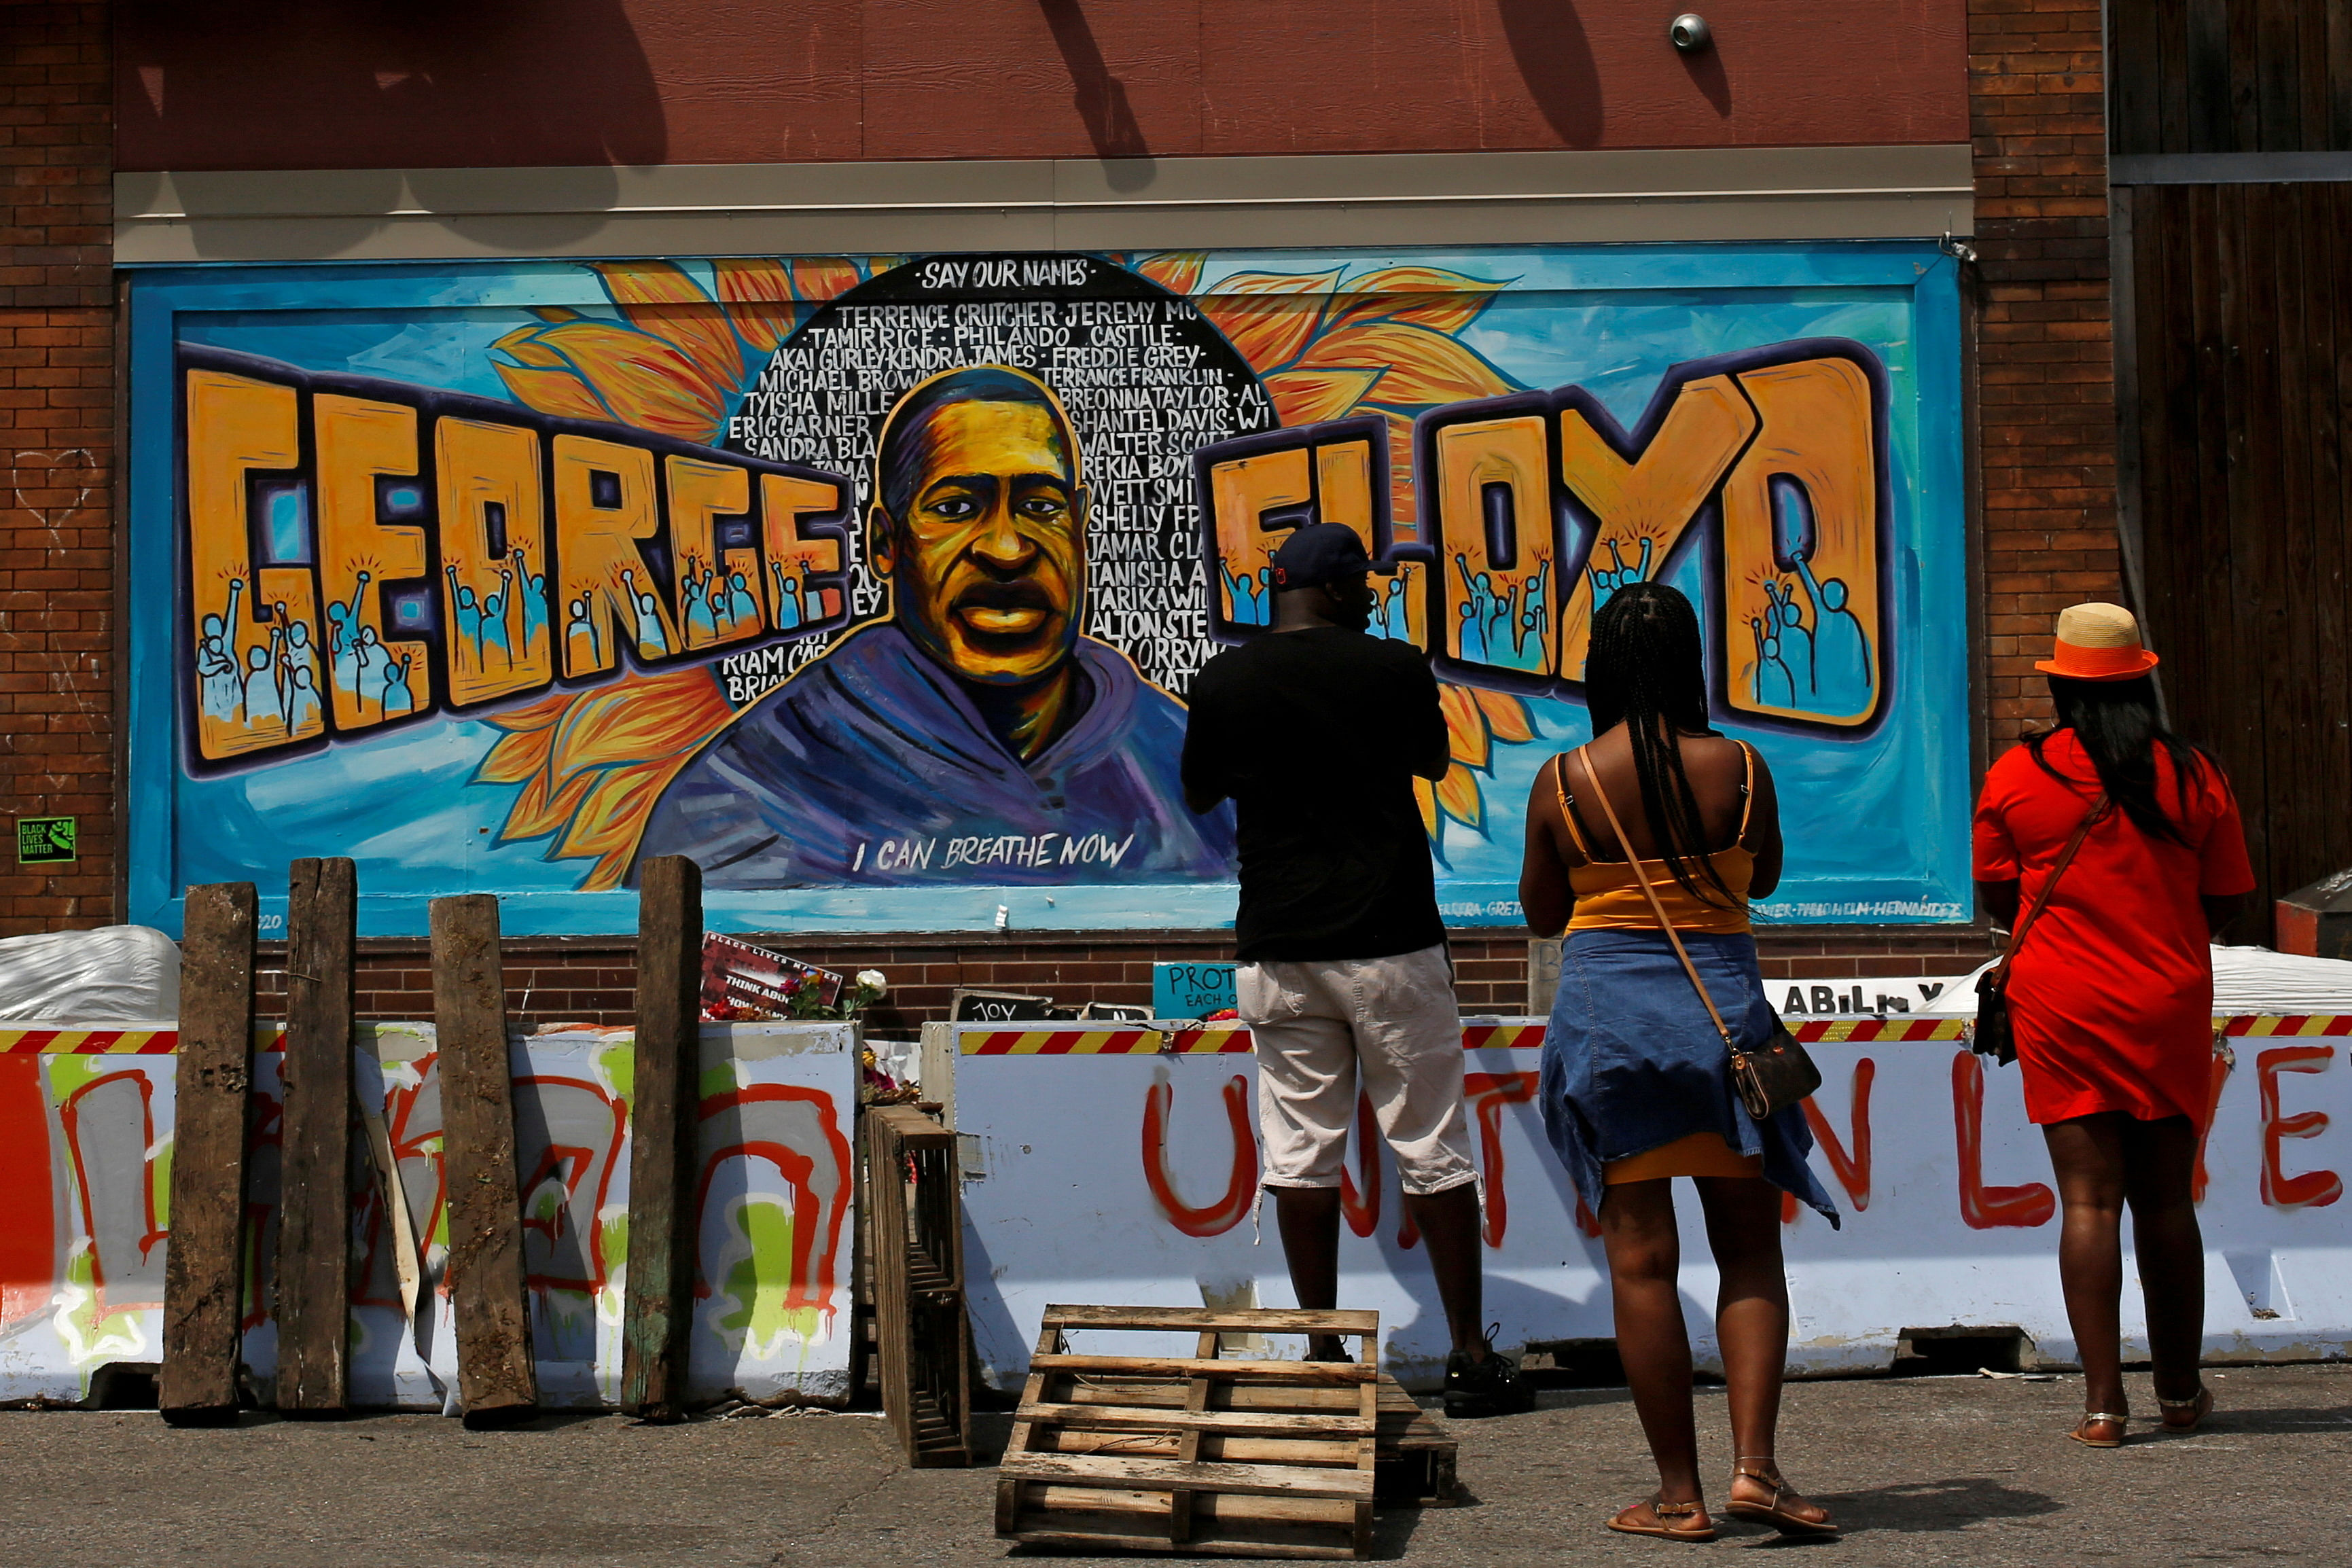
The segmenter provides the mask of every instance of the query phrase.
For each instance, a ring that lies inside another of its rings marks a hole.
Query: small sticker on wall
[[[17,821],[17,858],[20,864],[73,862],[77,860],[77,818],[68,816],[51,818],[22,818]]]

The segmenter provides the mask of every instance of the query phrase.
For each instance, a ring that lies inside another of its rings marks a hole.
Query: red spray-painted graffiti
[[[1359,1237],[1370,1237],[1377,1229],[1382,1203],[1381,1141],[1374,1110],[1368,1095],[1360,1091],[1354,1131],[1355,1152],[1361,1173],[1360,1184],[1342,1164],[1340,1199],[1342,1215],[1350,1229]]]
[[[599,1221],[627,1132],[624,1102],[594,1083],[572,1078],[529,1077],[515,1079],[516,1087],[536,1089],[530,1107],[548,1132],[521,1186],[527,1285],[531,1289],[593,1292],[605,1288],[610,1277]],[[599,1124],[605,1136],[591,1143],[557,1142],[554,1130]],[[541,1191],[550,1182],[557,1184],[551,1206],[543,1214],[534,1213]]]
[[[83,1233],[91,1239],[91,1284],[97,1305],[92,1326],[101,1329],[110,1317],[159,1301],[164,1230],[156,1221],[152,1173],[155,1136],[152,1110],[153,1085],[143,1072],[125,1071],[97,1076],[70,1092],[59,1105],[59,1121],[79,1202]],[[93,1104],[103,1098],[125,1101],[135,1095],[141,1142],[132,1157],[125,1158],[119,1135],[131,1121],[121,1110],[85,1118]]]
[[[1873,1058],[1862,1058],[1852,1072],[1850,1095],[1851,1153],[1842,1142],[1811,1097],[1802,1102],[1803,1111],[1818,1143],[1857,1212],[1866,1211],[1870,1205],[1873,1156],[1869,1103],[1877,1068]],[[1784,1220],[1795,1204],[1790,1198],[1784,1207]]]
[[[2336,1203],[2342,1195],[2343,1184],[2336,1172],[2315,1169],[2289,1177],[2282,1169],[2282,1141],[2287,1138],[2314,1138],[2326,1130],[2331,1120],[2324,1111],[2307,1111],[2290,1116],[2282,1114],[2280,1072],[2315,1073],[2325,1070],[2335,1056],[2333,1046],[2299,1046],[2271,1048],[2259,1053],[2257,1066],[2263,1124],[2261,1191],[2263,1203],[2280,1208],[2322,1207]]]
[[[1487,1247],[1500,1249],[1507,1228],[1505,1158],[1501,1137],[1500,1119],[1504,1104],[1533,1101],[1539,1074],[1533,1072],[1496,1073],[1467,1072],[1465,1076],[1465,1097],[1475,1121],[1484,1179],[1483,1205],[1483,1235]]]
[[[1956,1052],[1952,1068],[1952,1084],[1958,1159],[1958,1190],[1962,1219],[1970,1228],[1982,1229],[2004,1226],[2029,1228],[2044,1225],[2056,1214],[2055,1195],[2047,1185],[2033,1182],[2013,1186],[1986,1186],[1982,1181],[1984,1072],[1979,1058],[1970,1050]]]
[[[55,1196],[51,1184],[46,1103],[39,1059],[34,1057],[0,1055],[0,1193],[7,1195],[0,1206],[0,1331],[43,1310],[52,1300],[55,1280],[61,1275],[54,1214]]]
[[[2200,1134],[2192,1176],[2192,1204],[2202,1204],[2208,1184],[2207,1148],[2222,1094],[2234,1062],[2233,1055],[2217,1037],[2216,1047],[2210,1066],[2209,1089],[2202,1131]]]
[[[1222,1090],[1233,1135],[1234,1152],[1227,1190],[1222,1197],[1205,1207],[1190,1206],[1180,1198],[1167,1167],[1166,1131],[1173,1089],[1167,1081],[1155,1081],[1147,1093],[1142,1128],[1141,1154],[1145,1180],[1156,1203],[1173,1226],[1183,1234],[1197,1237],[1214,1237],[1233,1227],[1250,1210],[1257,1182],[1258,1152],[1250,1122],[1250,1090],[1247,1078],[1235,1074]]]
[[[697,1188],[695,1213],[705,1214],[715,1175],[729,1160],[761,1160],[773,1166],[791,1188],[791,1278],[781,1307],[787,1312],[817,1308],[829,1326],[837,1310],[836,1289],[840,1239],[852,1193],[852,1152],[840,1128],[835,1098],[825,1091],[789,1085],[753,1084],[703,1098],[698,1114],[704,1121],[731,1113],[751,1122],[761,1108],[791,1107],[814,1119],[817,1136],[830,1166],[820,1168],[817,1157],[779,1138],[742,1137],[714,1148],[705,1161]],[[696,1295],[705,1300],[713,1294],[713,1284],[706,1276],[697,1278]]]

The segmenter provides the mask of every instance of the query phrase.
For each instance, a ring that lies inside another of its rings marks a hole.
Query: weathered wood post
[[[530,1416],[537,1403],[524,1268],[498,901],[493,895],[473,894],[436,899],[429,907],[439,1075],[443,1091],[449,1273],[457,1349],[460,1399],[467,1426],[509,1425]]]
[[[354,862],[347,858],[303,858],[293,861],[289,876],[287,1023],[282,1060],[282,1192],[277,1252],[275,1313],[278,1326],[277,1406],[290,1415],[340,1413],[348,1404],[350,1176],[356,879]]]
[[[623,1406],[644,1420],[677,1420],[684,1415],[698,1226],[691,1212],[698,1118],[698,1033],[702,918],[699,867],[685,857],[658,857],[644,861],[640,875],[640,925],[630,1165],[628,1257],[623,1325]]]
[[[159,1405],[165,1420],[174,1426],[229,1425],[237,1417],[246,1152],[254,1011],[253,992],[257,897],[252,883],[191,887],[185,899],[171,1198]]]

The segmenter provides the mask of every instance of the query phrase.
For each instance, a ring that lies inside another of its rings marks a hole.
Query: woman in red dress
[[[2079,826],[2090,822],[2078,851],[2014,951],[2008,993],[2029,1118],[2043,1129],[2063,1200],[2060,1274],[2085,1381],[2086,1413],[2071,1436],[2092,1447],[2121,1445],[2128,1413],[2119,1368],[2120,1213],[2130,1206],[2159,1408],[2166,1427],[2191,1429],[2212,1406],[2199,1373],[2203,1310],[2202,1245],[2191,1194],[2192,1171],[2214,1097],[2210,942],[2254,886],[2231,789],[2215,761],[2162,727],[2148,671],[2157,664],[2126,610],[2086,604],[2061,613],[2054,659],[2035,666],[2047,674],[2058,724],[2011,751],[1990,769],[1974,818],[1974,871],[1980,899],[1998,922],[2014,929],[2021,900],[2030,910]]]

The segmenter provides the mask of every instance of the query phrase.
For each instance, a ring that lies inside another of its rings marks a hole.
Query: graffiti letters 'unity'
[[[212,763],[363,732],[427,713],[473,709],[616,674],[628,660],[654,667],[838,629],[848,617],[845,479],[812,468],[727,453],[614,426],[545,416],[509,405],[355,377],[311,374],[250,356],[184,346],[180,364],[184,426],[184,632],[196,757]]]
[[[1887,496],[1885,371],[1867,347],[1843,340],[1806,340],[1683,364],[1666,378],[1630,434],[1581,386],[1458,404],[1422,415],[1415,429],[1414,484],[1423,515],[1417,537],[1400,538],[1391,521],[1387,426],[1378,418],[1295,426],[1207,447],[1196,458],[1219,637],[1236,641],[1270,623],[1269,560],[1288,531],[1308,521],[1340,522],[1359,531],[1376,557],[1400,565],[1386,584],[1376,629],[1430,651],[1447,678],[1536,695],[1580,688],[1593,613],[1625,584],[1660,579],[1699,542],[1717,686],[1730,708],[1759,717],[1852,728],[1871,721],[1885,690]]]

